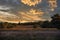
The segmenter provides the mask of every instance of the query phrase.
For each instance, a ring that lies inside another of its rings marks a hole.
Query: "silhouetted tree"
[[[7,28],[8,26],[8,22],[4,22],[3,24],[4,28]]]
[[[19,21],[18,25],[22,24],[20,23]]]
[[[0,22],[0,28],[4,28],[3,24],[4,23]]]
[[[54,26],[56,28],[60,29],[60,15],[59,14],[56,14],[50,18],[52,18],[51,22],[53,27]]]
[[[41,26],[43,27],[41,28],[48,28],[49,26],[49,21],[44,21]]]

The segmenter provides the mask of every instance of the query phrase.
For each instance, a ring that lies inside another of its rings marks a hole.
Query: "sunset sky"
[[[49,20],[50,22],[51,18],[50,17],[57,13],[60,14],[60,0],[0,0],[0,21],[5,22],[10,22],[14,23],[21,22],[21,23],[28,22],[38,21],[42,21]]]

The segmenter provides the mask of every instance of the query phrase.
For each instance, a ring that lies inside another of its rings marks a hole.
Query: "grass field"
[[[1,31],[0,36],[0,40],[60,40],[60,32],[56,31]]]
[[[39,27],[35,28],[28,26],[30,27],[27,27],[23,26],[25,27],[20,27],[8,28],[4,28],[0,29],[0,40],[60,40],[60,31],[56,28],[41,28]]]
[[[0,29],[0,40],[60,40],[60,30],[58,30],[54,28],[50,29],[52,28],[47,29],[49,28],[13,28],[11,29]]]
[[[59,30],[56,28],[43,28],[37,27],[39,28],[4,28],[0,29],[1,30],[38,30],[42,31],[49,30]]]

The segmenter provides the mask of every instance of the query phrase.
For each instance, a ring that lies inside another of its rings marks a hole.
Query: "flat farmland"
[[[59,29],[55,28],[39,28],[41,27],[34,28],[30,27],[32,28],[28,28],[24,27],[26,28],[22,27],[17,27],[15,28],[4,28],[0,29],[1,30],[24,30],[22,31],[26,30],[30,30],[33,31],[31,30],[43,31],[50,30],[54,30],[54,31]]]
[[[33,29],[29,28],[31,29],[24,29],[26,30],[22,29],[18,30],[14,30],[8,29],[10,30],[6,29],[8,30],[0,30],[0,40],[60,40],[60,30],[57,30],[53,28],[51,30],[51,27],[48,31],[48,28],[43,29],[45,28],[40,28],[39,31],[37,27],[36,29],[31,28]]]

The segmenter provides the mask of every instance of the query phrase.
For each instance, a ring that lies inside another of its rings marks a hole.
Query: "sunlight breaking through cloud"
[[[42,0],[21,0],[21,2],[30,6],[35,6],[37,4],[42,2]]]
[[[41,17],[44,13],[43,11],[34,9],[32,9],[26,12],[19,12],[19,13],[21,17],[20,22],[25,21],[23,22],[27,21],[25,22],[31,22],[40,20],[44,21],[46,19],[41,18]],[[40,17],[39,17],[39,16],[40,16]]]
[[[48,0],[49,6],[51,9],[51,11],[55,11],[54,10],[57,6],[57,0]]]
[[[50,20],[51,18],[50,17],[51,17],[51,15],[54,15],[54,13],[60,10],[59,8],[60,8],[57,4],[58,4],[57,0],[6,0],[6,1],[5,0],[1,0],[1,2],[0,2],[0,21],[5,21],[5,22],[21,22],[21,23],[25,23],[25,22],[33,22],[34,21],[35,22],[35,21],[40,21],[41,20],[41,21]],[[58,9],[57,9],[58,8]],[[58,9],[59,9],[59,10]],[[56,11],[57,10],[57,11]]]

